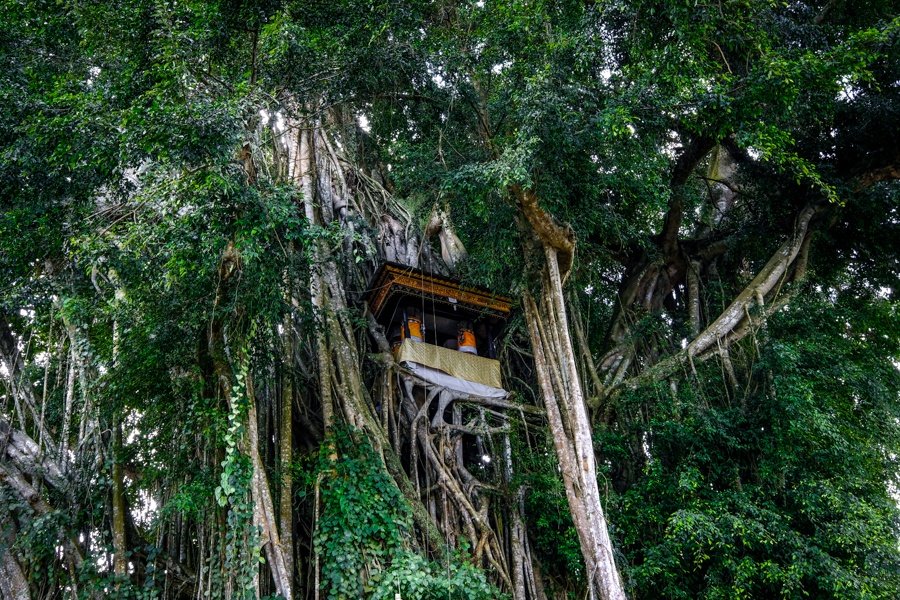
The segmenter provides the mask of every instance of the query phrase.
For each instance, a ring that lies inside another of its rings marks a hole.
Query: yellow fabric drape
[[[496,360],[457,351],[430,344],[405,340],[401,345],[397,354],[397,361],[401,363],[408,361],[418,363],[444,372],[460,379],[497,388],[502,388],[500,363]]]

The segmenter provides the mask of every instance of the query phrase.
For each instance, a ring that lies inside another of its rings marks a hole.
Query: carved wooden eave
[[[412,297],[421,298],[429,307],[439,311],[450,312],[471,318],[488,318],[493,321],[505,321],[509,316],[512,306],[512,300],[479,287],[464,285],[452,279],[428,273],[408,266],[387,262],[382,265],[373,278],[365,297],[371,312],[380,323],[391,319],[394,310],[401,299]]]

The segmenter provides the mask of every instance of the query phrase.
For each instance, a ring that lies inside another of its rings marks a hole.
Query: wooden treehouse
[[[421,379],[463,394],[499,398],[507,395],[502,386],[499,363],[496,359],[496,340],[510,314],[511,303],[509,299],[479,288],[462,285],[457,281],[393,263],[386,263],[377,271],[367,296],[370,311],[387,332],[397,362]]]
[[[365,297],[370,312],[382,328],[393,355],[376,408],[394,447],[400,451],[406,469],[435,523],[454,544],[460,537],[467,539],[476,559],[497,568],[505,586],[519,577],[529,578],[519,566],[528,543],[519,524],[520,502],[508,486],[513,472],[512,452],[509,435],[511,420],[542,412],[538,408],[511,401],[502,381],[501,365],[497,358],[497,341],[510,315],[512,300],[486,290],[399,264],[385,262],[376,273]],[[511,522],[501,517],[500,506],[512,507],[516,517]]]

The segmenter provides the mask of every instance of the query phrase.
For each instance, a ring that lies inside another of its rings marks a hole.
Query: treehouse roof
[[[465,285],[458,281],[392,262],[386,262],[377,271],[365,296],[370,310],[379,322],[393,321],[401,302],[421,303],[424,311],[453,318],[474,320],[487,318],[491,322],[506,321],[513,305],[511,299],[476,286]]]

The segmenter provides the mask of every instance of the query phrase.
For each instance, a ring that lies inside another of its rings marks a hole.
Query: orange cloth
[[[416,317],[409,317],[407,320],[407,327],[401,329],[401,337],[406,340],[406,333],[408,329],[410,339],[421,342],[423,340],[422,331],[422,324],[420,319]]]
[[[459,331],[457,340],[458,342],[458,350],[473,354],[477,354],[477,344],[474,332],[470,329],[464,329]]]

